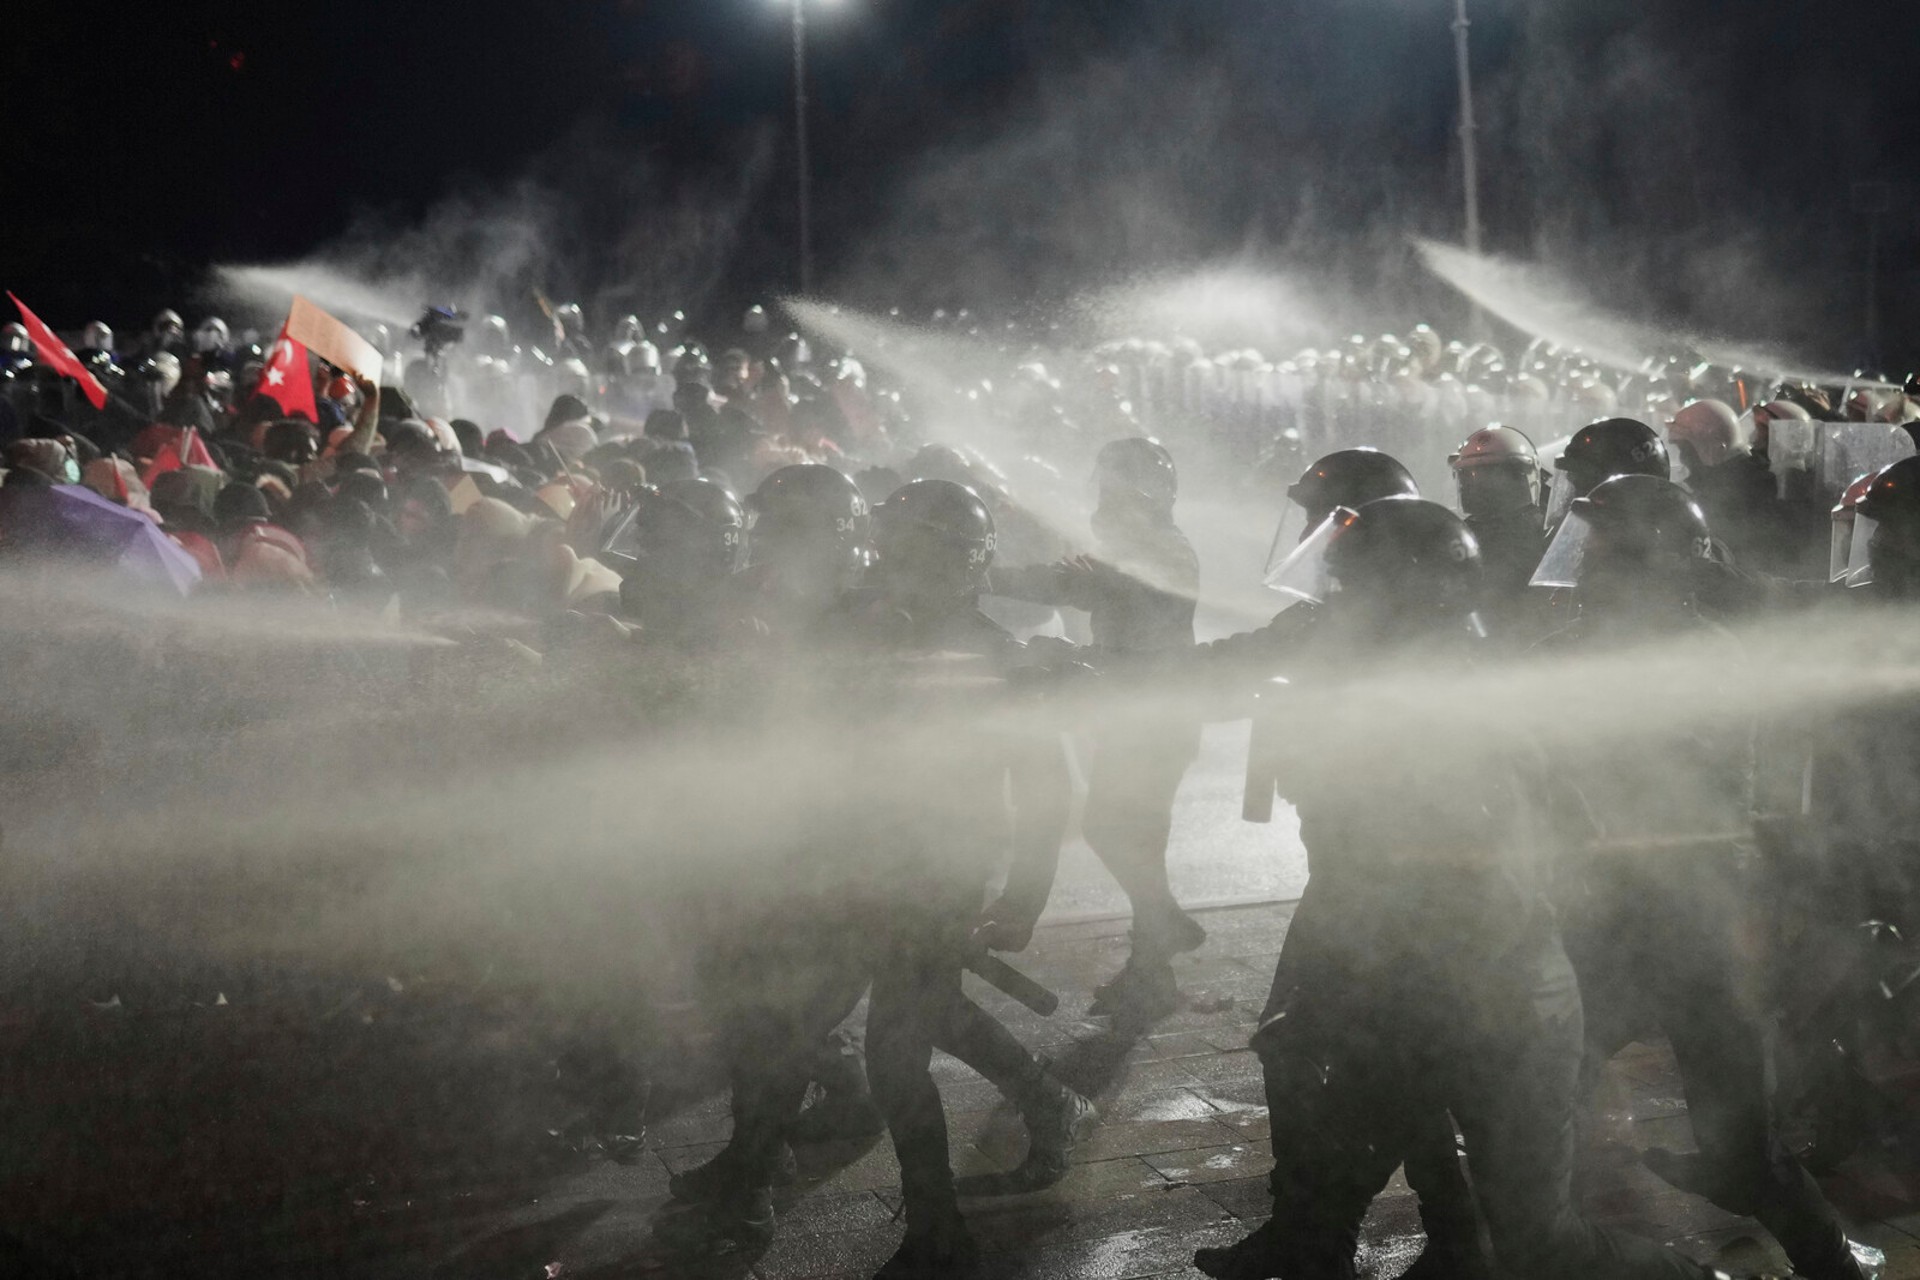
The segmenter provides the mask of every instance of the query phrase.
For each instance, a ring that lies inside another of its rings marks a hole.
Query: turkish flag
[[[17,307],[33,344],[43,361],[59,373],[75,380],[96,410],[104,409],[108,396],[107,390],[56,335],[10,291],[7,295]]]
[[[313,382],[307,347],[289,336],[284,325],[282,333],[270,351],[255,393],[279,404],[283,416],[302,417],[317,424],[318,418]]]
[[[220,469],[194,428],[188,427],[180,430],[173,440],[162,446],[141,476],[142,483],[150,488],[159,475],[191,465],[215,469]]]

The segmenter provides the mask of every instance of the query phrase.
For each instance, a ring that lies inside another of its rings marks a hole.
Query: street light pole
[[[813,273],[811,223],[811,181],[808,128],[808,101],[806,83],[806,41],[805,0],[791,0],[795,106],[800,293],[804,296],[811,295]]]
[[[1464,243],[1468,252],[1476,256],[1481,252],[1481,229],[1479,212],[1476,125],[1474,113],[1469,48],[1469,23],[1465,0],[1454,0],[1455,14],[1453,24],[1459,96],[1459,134],[1461,149],[1464,196]],[[1477,303],[1471,312],[1475,337],[1480,333],[1483,321]]]

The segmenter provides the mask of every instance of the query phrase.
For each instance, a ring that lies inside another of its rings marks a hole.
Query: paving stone
[[[1104,1123],[1097,1128],[1075,1156],[1089,1160],[1098,1160],[1124,1155],[1146,1156],[1163,1151],[1177,1151],[1231,1144],[1245,1136],[1226,1126],[1218,1117],[1190,1120],[1175,1120],[1141,1123]]]
[[[1161,1191],[1088,1202],[1029,1196],[1007,1201],[969,1200],[966,1217],[984,1250],[1009,1253],[1021,1248],[1094,1239],[1119,1233],[1149,1228],[1195,1231],[1221,1223],[1229,1216],[1219,1205],[1196,1189],[1169,1187]]]
[[[1221,1084],[1197,1084],[1194,1091],[1218,1111],[1224,1113],[1233,1113],[1254,1110],[1264,1111],[1266,1107],[1265,1083],[1257,1079],[1233,1081]]]
[[[1245,1224],[1225,1223],[1195,1232],[1147,1228],[1114,1234],[1089,1243],[1041,1248],[1025,1255],[990,1256],[983,1270],[989,1276],[1023,1280],[1133,1280],[1138,1277],[1197,1274],[1188,1266],[1196,1248],[1226,1245],[1238,1240],[1245,1232]]]
[[[753,1274],[766,1280],[823,1280],[827,1277],[857,1276],[870,1277],[897,1249],[905,1228],[890,1223],[885,1227],[817,1234],[780,1233],[753,1266]]]
[[[1267,1177],[1263,1174],[1257,1177],[1244,1177],[1233,1180],[1208,1182],[1196,1188],[1225,1211],[1240,1219],[1263,1219],[1273,1212],[1274,1202]]]
[[[1116,1123],[1138,1122],[1143,1123],[1176,1120],[1213,1120],[1221,1113],[1194,1089],[1177,1088],[1159,1092],[1125,1096],[1103,1103],[1102,1110],[1107,1119]]]
[[[1104,1093],[1108,1096],[1120,1095],[1124,1090],[1129,1095],[1164,1091],[1191,1085],[1196,1077],[1188,1061],[1179,1059],[1169,1060],[1144,1058],[1125,1062],[1116,1078]]]
[[[657,1155],[669,1172],[677,1174],[709,1160],[726,1145],[720,1141],[672,1147],[658,1150]]]
[[[1251,1175],[1266,1173],[1273,1162],[1271,1145],[1263,1140],[1208,1148],[1145,1155],[1140,1158],[1159,1172],[1170,1182],[1192,1184],[1243,1179]]]
[[[1143,1043],[1145,1050],[1157,1058],[1175,1060],[1187,1057],[1212,1055],[1219,1052],[1219,1048],[1198,1032],[1184,1031],[1150,1036]]]
[[[1219,1053],[1210,1057],[1175,1060],[1193,1077],[1209,1085],[1221,1085],[1264,1080],[1263,1070],[1258,1058],[1250,1049]]]
[[[1260,1005],[1256,1004],[1245,1011],[1235,1011],[1239,1015],[1221,1024],[1200,1030],[1199,1034],[1217,1049],[1224,1051],[1239,1051],[1247,1049],[1252,1034],[1257,1026],[1257,1022],[1250,1019],[1257,1017]]]
[[[724,1142],[731,1135],[732,1121],[726,1114],[701,1116],[682,1113],[656,1124],[649,1124],[646,1137],[648,1146],[657,1149],[666,1149]]]
[[[779,1228],[781,1232],[816,1234],[878,1229],[893,1224],[893,1209],[872,1192],[835,1193],[806,1195],[791,1203],[782,1202],[779,1208]]]
[[[899,1187],[899,1169],[890,1143],[883,1140],[852,1162],[830,1174],[821,1181],[817,1190],[829,1192],[875,1191]]]

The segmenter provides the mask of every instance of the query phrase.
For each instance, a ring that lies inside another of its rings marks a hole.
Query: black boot
[[[1419,1202],[1426,1243],[1420,1255],[1402,1276],[1402,1280],[1493,1280],[1494,1271],[1482,1242],[1475,1202],[1470,1192],[1463,1186],[1460,1191],[1463,1201],[1457,1204],[1447,1204],[1452,1197],[1434,1197],[1441,1202],[1439,1207],[1425,1199]]]
[[[1158,1021],[1178,1010],[1181,999],[1169,957],[1136,944],[1135,950],[1117,975],[1097,989],[1089,1010],[1091,1016],[1108,1016],[1142,1026]]]
[[[971,1196],[1000,1196],[1026,1194],[1059,1184],[1071,1167],[1073,1151],[1090,1133],[1098,1121],[1098,1110],[1090,1100],[1054,1078],[1035,1062],[1031,1079],[1012,1091],[1011,1099],[1019,1110],[1028,1131],[1028,1150],[1021,1164],[1008,1172],[968,1176],[959,1180],[960,1194]]]
[[[917,1222],[910,1217],[908,1230],[897,1251],[875,1274],[875,1280],[957,1280],[978,1274],[980,1263],[978,1248],[957,1208],[948,1207]]]
[[[727,1146],[706,1162],[669,1176],[669,1192],[673,1199],[688,1203],[706,1203],[724,1200],[750,1190],[755,1186],[790,1185],[797,1179],[797,1164],[791,1147],[783,1143],[778,1147],[770,1168],[757,1178],[744,1169],[736,1148]]]
[[[724,1251],[731,1248],[759,1251],[770,1243],[776,1230],[776,1215],[770,1186],[735,1185],[716,1190],[712,1196],[656,1220],[655,1235],[673,1248]]]
[[[1282,1274],[1276,1228],[1269,1222],[1231,1246],[1198,1249],[1194,1256],[1194,1267],[1215,1280],[1281,1280]]]
[[[1033,1092],[1019,1107],[1028,1131],[1028,1151],[1021,1165],[1012,1172],[1011,1179],[1029,1191],[1053,1186],[1063,1179],[1070,1167],[1072,1151],[1091,1133],[1098,1120],[1098,1110],[1089,1099],[1044,1072]]]
[[[1402,1280],[1492,1280],[1493,1272],[1485,1256],[1477,1247],[1466,1253],[1436,1245],[1431,1236],[1422,1252],[1402,1275]]]

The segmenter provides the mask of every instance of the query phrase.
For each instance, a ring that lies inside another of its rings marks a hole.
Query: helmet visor
[[[1549,494],[1546,527],[1552,527],[1568,515],[1575,500],[1581,496],[1571,472],[1556,470],[1553,475]]]
[[[1585,516],[1577,512],[1570,512],[1562,522],[1530,580],[1531,587],[1570,588],[1577,586],[1593,541],[1592,525]]]
[[[1307,512],[1296,500],[1289,498],[1283,510],[1281,519],[1273,537],[1262,580],[1270,580],[1272,575],[1289,556],[1309,531]]]
[[[1274,554],[1270,559],[1263,581],[1268,588],[1310,603],[1324,603],[1334,586],[1328,562],[1328,549],[1344,525],[1337,511],[1325,519],[1310,535],[1282,555],[1281,543],[1276,539]]]
[[[1865,586],[1873,582],[1872,543],[1880,523],[1856,510],[1853,516],[1847,559],[1835,581],[1843,581],[1849,587]]]
[[[1530,463],[1502,460],[1456,466],[1453,472],[1461,510],[1465,515],[1484,518],[1512,514],[1538,505],[1540,471]]]
[[[1843,509],[1832,516],[1830,543],[1829,582],[1839,582],[1847,577],[1852,553],[1854,532],[1857,521],[1857,513],[1851,509]]]

